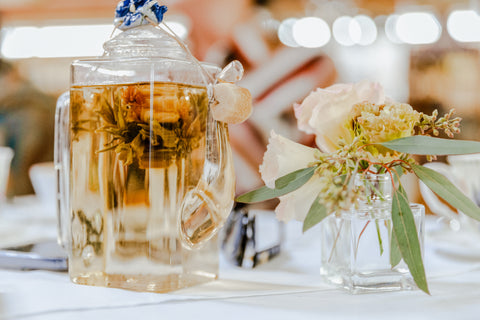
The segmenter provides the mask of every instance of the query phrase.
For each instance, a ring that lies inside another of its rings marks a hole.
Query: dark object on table
[[[242,208],[232,212],[227,221],[224,230],[224,235],[222,243],[222,250],[227,259],[235,265],[242,267],[253,268],[272,259],[280,254],[283,237],[283,224],[276,220],[272,211],[257,210]]]
[[[13,247],[0,250],[0,268],[8,269],[27,270],[37,270],[35,269],[58,271],[67,271],[67,258],[62,248],[61,249],[55,240],[50,242],[45,242],[26,245],[25,246]]]

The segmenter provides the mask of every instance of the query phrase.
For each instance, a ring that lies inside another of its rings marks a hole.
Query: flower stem
[[[365,225],[360,233],[358,237],[357,243],[355,251],[355,260],[358,252],[359,246],[359,244],[360,240],[364,232],[369,224],[370,224],[371,220],[369,220]]]
[[[342,228],[343,228],[344,220],[342,219],[334,242],[332,248],[331,252],[329,256],[328,263],[331,263],[331,261],[333,257],[338,240],[339,239]]]
[[[378,239],[380,252],[380,256],[382,256],[384,252],[383,244],[381,235],[380,228],[378,220],[379,219],[375,219],[376,230]]]

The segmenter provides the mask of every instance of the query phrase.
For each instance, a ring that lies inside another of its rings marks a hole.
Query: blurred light
[[[38,28],[34,27],[20,27],[16,28],[5,28],[2,32],[2,42],[1,53],[3,57],[10,58],[28,58],[36,55],[35,49],[39,47],[41,44],[37,39],[36,35],[38,32]]]
[[[396,32],[400,40],[409,44],[427,44],[436,42],[440,38],[442,29],[438,21],[433,14],[424,12],[413,12],[409,13],[406,13],[399,16],[396,25]]]
[[[325,45],[330,41],[331,35],[329,27],[327,23],[323,20],[319,18],[315,17],[308,17],[297,20],[293,26],[293,37],[296,43],[303,47],[310,48],[317,48],[321,47]]]
[[[102,43],[108,39],[113,30],[112,25],[84,25],[82,26],[52,26],[39,28],[35,27],[25,27],[5,28],[4,36],[1,49],[1,53],[3,57],[12,59],[38,57],[66,57],[97,56],[103,53]]]
[[[286,19],[281,22],[279,27],[278,28],[278,37],[279,39],[284,45],[292,47],[297,47],[299,46],[295,40],[293,36],[293,28],[294,24],[299,20],[295,18],[288,18],[290,19]]]
[[[360,37],[354,42],[364,46],[372,44],[376,40],[377,36],[377,30],[374,20],[369,17],[365,15],[358,15],[353,18],[353,22],[358,24],[360,31]],[[353,34],[352,37],[353,39]]]
[[[355,44],[363,45],[363,46],[372,44],[376,40],[377,36],[377,29],[374,21],[370,17],[361,15],[352,18],[348,16],[343,16],[336,19],[333,25],[333,35],[337,42],[343,45],[347,46],[351,46]]]
[[[447,22],[447,28],[448,32],[453,39],[460,42],[480,42],[480,17],[475,11],[471,10],[459,10],[457,11],[453,11],[449,16]]]
[[[192,22],[188,15],[178,13],[176,14],[172,14],[168,16],[168,19],[164,20],[164,22],[177,36],[183,40],[186,40],[190,33]]]
[[[350,37],[354,43],[354,44],[358,44],[360,41],[362,37],[362,30],[360,25],[358,21],[354,18],[352,18],[349,24],[349,33]]]
[[[339,44],[346,46],[351,46],[355,44],[355,42],[352,38],[351,33],[351,28],[355,26],[359,27],[358,23],[351,23],[354,22],[353,18],[346,16],[341,16],[334,21],[332,28],[332,32],[335,39]]]
[[[397,22],[399,17],[399,15],[393,14],[395,15],[391,15],[386,19],[385,24],[385,33],[388,39],[392,42],[398,44],[402,43],[402,42],[398,36],[396,29]]]
[[[264,20],[261,23],[263,29],[266,30],[275,30],[277,33],[280,25],[280,23],[278,20],[271,18]]]
[[[16,59],[37,57],[44,58],[67,57],[78,57],[99,56],[103,54],[103,43],[109,39],[114,29],[111,24],[106,24],[102,25],[88,25],[34,27],[30,26],[20,27],[5,27],[2,33],[1,55],[6,58],[11,59]],[[166,23],[180,38],[185,39],[188,34],[188,30],[187,26],[180,22],[174,21],[170,21]]]

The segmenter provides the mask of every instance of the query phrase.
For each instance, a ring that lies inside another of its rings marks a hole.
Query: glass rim
[[[331,216],[338,218],[341,217],[353,217],[359,214],[370,215],[372,214],[372,210],[375,212],[387,212],[391,215],[391,201],[386,201],[388,202],[383,203],[379,206],[375,206],[379,204],[379,203],[372,204],[364,206],[359,206],[357,207],[353,206],[349,209],[338,210],[333,212],[326,217]],[[425,215],[425,205],[418,203],[409,203],[410,208],[412,212],[412,214],[416,215],[420,214]]]
[[[195,74],[204,75],[210,75],[212,79],[204,77],[204,81],[201,82],[202,87],[212,83],[214,76],[220,73],[222,69],[218,66],[212,63],[198,62],[161,56],[151,57],[114,57],[104,56],[102,57],[96,57],[74,60],[70,65],[70,87],[76,86],[113,84],[122,83],[136,83],[138,79],[132,82],[128,80],[109,80],[112,76],[125,77],[127,78],[133,76],[138,68],[144,69],[146,68],[167,71],[173,75],[178,67],[178,71],[185,70],[191,70],[189,78]],[[103,74],[106,78],[102,80],[85,80],[84,76],[87,74],[92,75],[96,73]],[[188,81],[170,81],[168,82],[179,83],[191,83]],[[197,80],[192,83],[197,83]]]
[[[411,203],[409,204],[411,209],[423,209],[426,207],[423,204],[419,203]]]
[[[359,173],[357,172],[354,176],[354,180],[358,183],[364,180],[372,181],[387,182],[391,181],[392,179],[391,175],[388,173],[368,173],[370,172],[363,173]]]
[[[82,66],[84,64],[90,64],[111,63],[134,62],[156,63],[157,62],[172,61],[182,63],[190,63],[195,64],[195,62],[183,59],[177,59],[169,57],[160,56],[138,57],[119,57],[103,56],[101,57],[95,57],[78,59],[74,60],[71,64],[72,67],[78,66]],[[198,61],[203,67],[221,70],[221,67],[213,63]]]

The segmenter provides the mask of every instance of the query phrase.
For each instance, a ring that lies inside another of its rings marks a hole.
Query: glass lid
[[[123,31],[115,37],[104,43],[104,55],[111,57],[162,57],[171,58],[179,60],[192,60],[193,57],[190,53],[188,49],[179,37],[175,35],[171,29],[164,23],[162,23],[164,14],[167,10],[166,6],[160,5],[154,0],[125,0],[119,2],[116,8],[114,21],[115,27]]]

